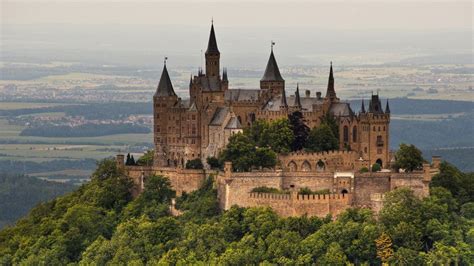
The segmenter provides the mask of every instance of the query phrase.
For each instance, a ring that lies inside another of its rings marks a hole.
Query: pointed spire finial
[[[390,113],[389,102],[388,97],[386,103],[385,113]]]
[[[271,42],[271,50],[273,53],[273,47],[275,44],[275,43],[272,39]]]
[[[213,25],[213,15],[211,18],[211,25]]]
[[[165,56],[164,59],[164,64],[166,67],[166,63],[168,59],[169,58]]]
[[[295,106],[300,109],[302,108],[302,107],[299,91],[299,83],[297,83],[297,87],[295,93],[295,99],[294,106]]]
[[[361,113],[365,113],[366,112],[365,107],[365,103],[363,102],[365,102],[363,98],[362,100],[361,111]]]
[[[326,94],[326,98],[332,99],[336,99],[337,98],[334,86],[334,77],[333,73],[332,60],[330,63],[330,71],[328,81],[328,85]]]

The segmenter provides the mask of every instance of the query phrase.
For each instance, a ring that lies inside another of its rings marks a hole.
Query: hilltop
[[[12,226],[0,232],[0,265],[25,264],[45,264],[50,265],[76,263],[84,265],[92,263],[99,265],[125,263],[140,264],[256,264],[261,263],[284,264],[306,264],[335,265],[389,262],[395,264],[413,265],[454,263],[465,265],[474,263],[472,248],[474,244],[474,178],[473,174],[465,174],[448,164],[443,162],[440,174],[433,179],[430,196],[420,200],[408,189],[398,189],[387,194],[385,205],[377,219],[369,209],[348,209],[335,220],[331,218],[301,217],[280,218],[269,208],[243,208],[233,207],[228,211],[220,212],[217,203],[216,191],[211,177],[196,191],[177,198],[175,207],[184,213],[179,217],[171,216],[169,206],[175,194],[166,178],[155,176],[148,178],[144,192],[134,200],[130,192],[132,182],[120,172],[113,161],[107,160],[101,162],[92,176],[91,181],[68,194],[37,206],[25,217]]]

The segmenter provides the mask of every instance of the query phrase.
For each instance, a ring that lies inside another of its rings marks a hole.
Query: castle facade
[[[384,109],[378,95],[372,95],[366,111],[364,100],[360,112],[354,112],[349,104],[340,100],[336,93],[333,69],[331,63],[325,98],[320,91],[313,96],[308,89],[302,96],[297,85],[292,96],[287,96],[284,79],[281,74],[272,48],[266,67],[257,89],[234,89],[230,87],[226,67],[221,73],[220,62],[220,52],[218,48],[214,27],[212,24],[207,49],[205,53],[205,71],[200,70],[197,74],[191,77],[189,84],[189,99],[183,100],[176,95],[165,63],[160,80],[153,98],[154,120],[155,165],[163,167],[184,167],[187,161],[198,158],[205,162],[208,157],[217,157],[225,147],[230,136],[249,126],[258,119],[271,121],[281,118],[287,118],[289,114],[298,111],[302,113],[306,124],[311,128],[319,126],[323,117],[328,114],[334,117],[339,125],[339,149],[353,151],[356,159],[370,166],[376,163],[387,168],[390,162],[389,141],[390,110],[388,100]],[[287,167],[297,170],[301,166],[289,161]]]
[[[312,96],[309,90],[300,95],[299,87],[288,97],[285,88],[285,81],[281,74],[272,48],[259,88],[255,89],[230,89],[226,67],[221,73],[220,54],[212,24],[206,54],[206,69],[191,77],[189,84],[189,99],[180,99],[175,92],[165,63],[159,83],[153,98],[154,114],[154,136],[155,150],[153,166],[124,165],[124,155],[117,155],[117,166],[123,169],[135,184],[133,194],[137,195],[144,189],[146,178],[151,175],[162,175],[168,177],[177,195],[197,190],[208,176],[213,176],[221,209],[227,210],[234,205],[245,207],[269,206],[282,216],[295,216],[304,215],[325,217],[328,213],[336,216],[349,207],[367,207],[377,212],[382,206],[385,193],[400,187],[409,187],[420,197],[428,196],[431,179],[439,171],[440,157],[433,157],[432,164],[424,163],[422,169],[408,173],[393,172],[390,168],[393,159],[389,150],[389,136],[390,110],[388,100],[384,109],[378,95],[372,95],[366,110],[364,100],[359,111],[354,113],[350,105],[337,97],[333,69],[331,63],[325,97],[319,92]],[[200,159],[205,163],[208,157],[217,157],[227,144],[229,137],[241,131],[259,119],[270,121],[286,117],[296,111],[301,112],[307,127],[319,127],[324,116],[331,115],[339,125],[339,150],[324,152],[310,152],[300,151],[279,155],[276,169],[255,169],[249,172],[233,172],[232,162],[225,162],[224,170],[202,169],[185,169],[186,161]],[[383,169],[378,172],[361,172],[362,167],[370,169],[377,162]],[[259,193],[257,188],[262,188],[277,189],[281,193]],[[305,194],[302,189],[320,193]]]

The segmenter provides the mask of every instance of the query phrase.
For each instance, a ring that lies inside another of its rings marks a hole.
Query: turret
[[[156,97],[177,97],[177,96],[173,88],[173,87],[169,74],[167,70],[166,63],[167,58],[165,58],[164,67],[156,91],[154,95]]]
[[[283,109],[287,109],[288,107],[286,96],[285,90],[283,88],[281,96],[280,108]]]
[[[387,114],[390,114],[389,100],[387,99],[385,110],[386,115]]]
[[[283,93],[285,81],[281,75],[273,52],[273,48],[274,42],[272,42],[271,49],[271,53],[263,76],[260,82],[260,86],[262,90],[268,90],[271,96],[278,95]]]
[[[330,71],[328,80],[328,84],[327,88],[326,97],[328,99],[331,101],[337,100],[337,98],[334,86],[334,80],[332,63],[331,61],[330,66]]]
[[[229,80],[228,82],[227,68],[225,68],[223,69],[222,80],[222,88],[223,90],[227,90],[228,88]]]
[[[365,107],[365,103],[363,102],[365,102],[362,98],[361,111],[359,112],[364,113],[366,113]]]
[[[299,91],[299,84],[297,84],[297,87],[295,93],[295,97],[294,106],[299,109],[303,108],[302,107]]]
[[[206,67],[206,76],[210,77],[215,76],[219,76],[220,72],[220,53],[218,49],[217,43],[214,30],[213,24],[212,22],[208,45],[207,49],[205,53]]]

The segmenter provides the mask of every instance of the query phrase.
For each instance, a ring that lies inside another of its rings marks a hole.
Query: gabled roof
[[[240,122],[237,117],[233,116],[229,119],[229,121],[226,126],[225,128],[228,129],[241,129],[242,127],[242,126]]]
[[[330,108],[329,113],[334,116],[353,116],[354,114],[354,113],[350,107],[349,103],[333,103]]]
[[[226,116],[229,111],[229,108],[224,106],[225,107],[218,107],[215,112],[213,116],[209,125],[214,126],[219,126],[223,124]]]
[[[155,96],[161,97],[172,96],[176,96],[176,94],[174,91],[173,86],[168,73],[167,68],[165,63],[162,73],[157,89],[155,93]]]
[[[189,108],[188,111],[197,111],[197,108],[194,102],[193,102]]]
[[[206,52],[205,52],[206,54],[211,53],[220,53],[217,46],[217,43],[214,30],[213,24],[212,23],[209,39],[208,46]]]
[[[284,81],[284,80],[281,75],[275,58],[274,56],[273,49],[272,49],[266,68],[263,76],[261,80],[262,81]]]

